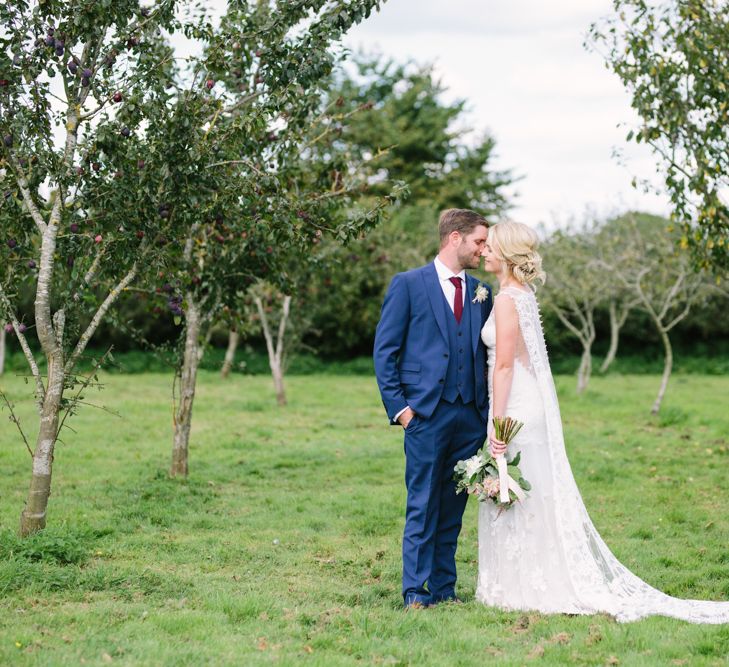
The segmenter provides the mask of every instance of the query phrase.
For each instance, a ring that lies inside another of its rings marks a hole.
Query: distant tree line
[[[332,79],[326,91],[327,103],[344,121],[336,122],[336,138],[324,147],[338,150],[354,163],[376,159],[377,171],[367,196],[384,195],[395,180],[408,184],[409,194],[377,228],[344,244],[334,239],[320,239],[309,251],[312,266],[293,256],[286,271],[293,297],[287,317],[285,351],[288,355],[302,349],[331,361],[370,355],[382,297],[393,274],[431,260],[437,251],[436,223],[439,211],[452,205],[480,210],[492,223],[507,214],[513,202],[512,185],[518,180],[511,172],[494,169],[495,140],[486,134],[473,140],[463,128],[464,101],[443,102],[444,89],[429,67],[395,63],[386,59],[358,56]],[[115,317],[100,324],[96,338],[120,351],[143,348],[142,340],[152,345],[170,344],[179,337],[180,327],[166,304],[170,295],[151,293],[120,295]],[[271,332],[278,332],[283,292],[276,293],[270,285],[241,290],[240,299],[220,311],[207,330],[212,346],[231,348],[226,372],[233,368],[235,349],[241,340],[261,352],[267,348],[265,332],[254,292],[266,295],[263,316]],[[604,362],[617,338],[609,333],[622,316],[626,318],[619,328],[621,356],[646,355],[646,340],[660,344],[660,336],[651,325],[650,316],[639,308],[630,308],[630,318],[614,299],[598,297],[605,283],[617,282],[612,272],[595,270],[582,276],[593,281],[596,303],[592,315],[595,335],[589,349]],[[673,346],[687,353],[703,353],[729,345],[729,317],[721,291],[709,292],[699,307],[672,328]],[[544,319],[552,358],[583,356],[584,347],[554,308],[545,308]],[[545,269],[552,274],[544,291],[547,295],[560,279],[561,252],[598,252],[581,246],[580,233],[574,228],[556,231],[550,241],[554,262],[547,253]],[[672,223],[636,213],[632,217],[661,230],[680,245],[681,230],[667,231]],[[32,314],[34,293],[28,288],[19,294],[19,312]],[[603,221],[605,230],[614,227],[610,221]],[[129,330],[116,325],[130,322]],[[366,112],[356,113],[364,104]]]

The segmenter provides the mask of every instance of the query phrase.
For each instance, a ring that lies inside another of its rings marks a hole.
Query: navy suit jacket
[[[449,344],[446,316],[454,317],[445,299],[434,263],[399,274],[393,278],[385,297],[375,337],[374,356],[375,373],[385,408],[391,423],[396,425],[395,416],[408,405],[418,414],[428,419],[434,411],[443,393],[448,363]],[[488,295],[484,301],[473,303],[478,280],[466,274],[466,291],[464,308],[470,308],[472,348],[474,359],[474,376],[476,404],[486,422],[488,415],[488,395],[486,383],[486,350],[479,334],[492,308],[492,291],[486,284]]]

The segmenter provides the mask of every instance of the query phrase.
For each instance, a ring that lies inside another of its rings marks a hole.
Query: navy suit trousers
[[[486,423],[473,402],[464,405],[460,397],[453,403],[440,400],[433,414],[428,418],[415,415],[405,430],[405,439],[407,503],[403,545],[403,595],[406,601],[414,599],[425,602],[447,599],[455,594],[456,572],[455,557],[458,537],[467,500],[467,494],[456,495],[452,479],[457,461],[469,458],[483,445],[487,434]]]

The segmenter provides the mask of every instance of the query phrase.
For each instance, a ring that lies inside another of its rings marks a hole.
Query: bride
[[[620,621],[630,621],[651,615],[663,615],[698,623],[729,623],[729,603],[675,599],[646,584],[616,559],[593,526],[576,485],[565,450],[559,407],[547,356],[538,307],[532,284],[544,280],[535,232],[521,223],[503,222],[491,227],[484,253],[486,270],[499,276],[500,291],[481,335],[488,351],[488,383],[491,410],[489,425],[493,416],[512,416],[525,424],[509,446],[509,456],[522,452],[520,468],[532,487],[527,499],[499,515],[497,504],[479,502],[479,571],[476,598],[485,604],[509,610],[534,610],[547,613],[591,614],[601,612],[613,615]],[[490,435],[491,453],[502,453],[505,445]]]

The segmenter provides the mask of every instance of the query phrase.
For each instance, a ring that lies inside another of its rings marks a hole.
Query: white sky
[[[497,167],[507,168],[524,177],[515,187],[519,195],[510,216],[529,224],[544,222],[549,225],[583,213],[587,207],[605,215],[628,207],[667,214],[669,198],[636,190],[630,185],[633,175],[659,182],[649,150],[623,141],[628,129],[617,125],[637,122],[628,97],[617,77],[606,69],[600,56],[583,48],[584,38],[591,22],[611,12],[611,0],[387,0],[380,11],[348,33],[345,44],[354,51],[378,52],[402,62],[407,59],[434,64],[437,75],[448,90],[447,99],[467,99],[468,125],[476,132],[488,131],[497,139]],[[612,156],[615,148],[623,154],[622,165]]]

